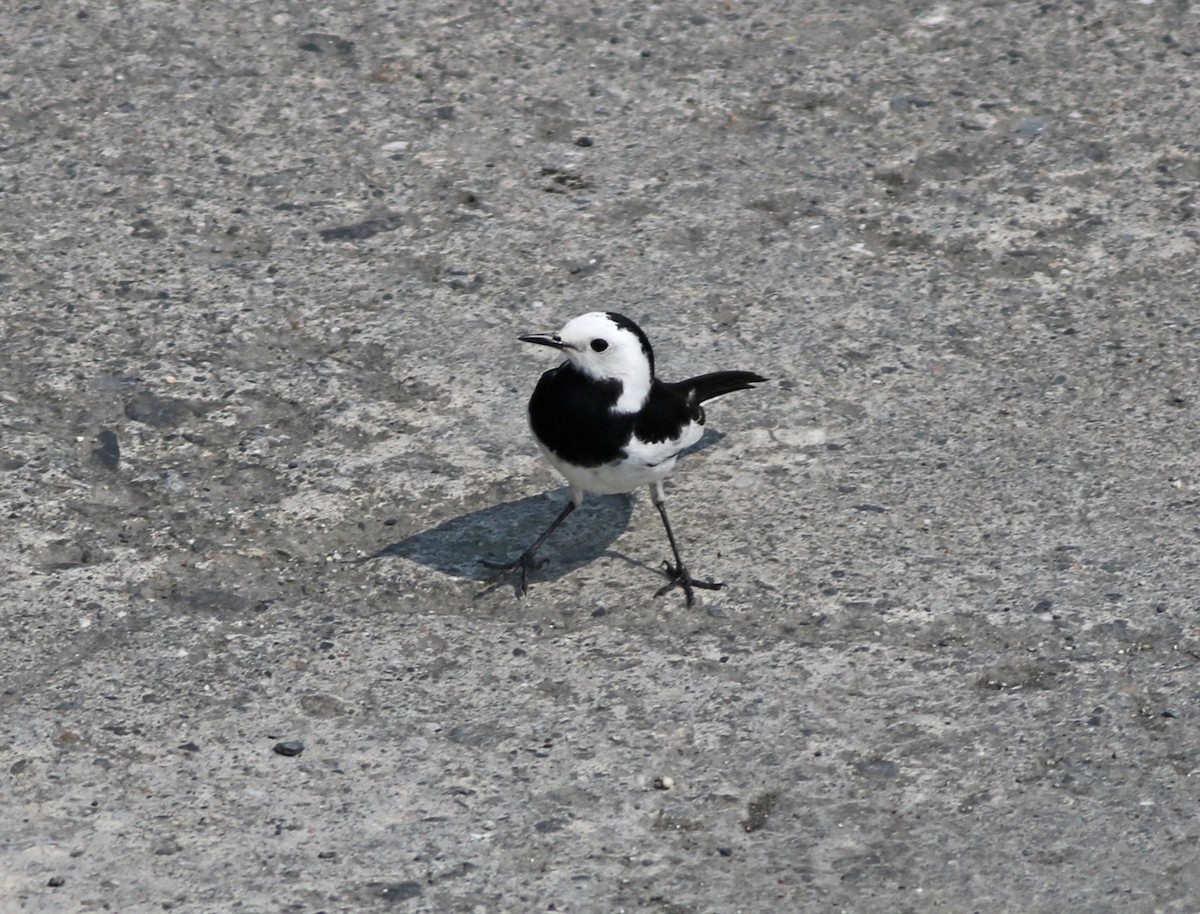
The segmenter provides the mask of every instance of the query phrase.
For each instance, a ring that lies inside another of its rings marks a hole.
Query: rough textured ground
[[[1200,904],[1200,676],[1197,456],[1200,8],[1188,0],[947,3],[206,3],[28,1],[0,10],[0,691],[0,908],[23,912],[778,912],[1195,912]],[[551,546],[529,598],[480,590],[476,558],[514,556],[565,498],[524,430],[524,398],[552,357],[515,341],[591,309],[620,309],[649,330],[666,378],[717,368],[757,369],[774,383],[712,404],[710,437],[669,487],[673,517],[694,571],[729,583],[688,611],[678,593],[654,600],[667,543],[646,500],[595,499]]]

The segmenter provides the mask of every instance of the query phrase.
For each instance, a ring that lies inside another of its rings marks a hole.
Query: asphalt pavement
[[[6,912],[534,912],[700,914],[788,912],[1200,912],[1200,465],[1196,451],[1200,363],[1200,6],[1187,0],[921,3],[667,2],[80,2],[6,4],[0,15],[0,908]],[[517,342],[589,310],[621,311],[646,329],[666,380],[718,369],[756,370],[772,382],[709,403],[709,433],[667,486],[672,521],[693,574],[726,583],[687,608],[679,591],[656,598],[669,545],[646,497],[592,497],[549,543],[525,600],[477,563],[517,556],[567,498],[527,432],[524,402],[555,354]]]

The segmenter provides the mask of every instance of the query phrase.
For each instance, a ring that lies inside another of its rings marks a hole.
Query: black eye
[[[602,352],[606,350],[609,345],[607,341],[598,338],[591,341],[590,345],[592,350],[596,352]]]

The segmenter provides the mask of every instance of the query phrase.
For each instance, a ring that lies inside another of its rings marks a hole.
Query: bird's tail
[[[764,382],[768,379],[749,371],[728,370],[705,374],[671,385],[684,395],[698,403],[732,392],[751,388],[757,383]]]

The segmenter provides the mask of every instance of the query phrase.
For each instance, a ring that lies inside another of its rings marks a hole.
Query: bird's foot
[[[664,561],[663,566],[664,571],[668,578],[668,583],[658,590],[654,596],[661,596],[676,587],[682,588],[685,594],[687,606],[691,607],[694,603],[694,588],[710,590],[716,590],[724,587],[723,583],[707,581],[698,581],[692,578],[690,574],[682,564],[674,565],[668,561]]]
[[[528,551],[509,564],[480,559],[478,564],[486,568],[495,570],[496,574],[492,575],[483,582],[483,586],[478,595],[488,591],[497,584],[515,572],[520,571],[520,576],[516,586],[517,596],[524,596],[527,590],[529,572],[540,568],[547,564],[547,559],[536,560],[533,552]]]

